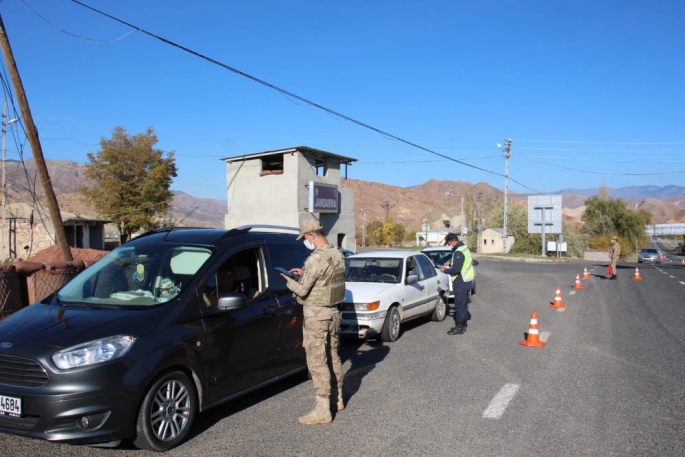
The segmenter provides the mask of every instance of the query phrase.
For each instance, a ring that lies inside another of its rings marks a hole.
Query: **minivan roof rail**
[[[284,232],[295,232],[299,233],[299,228],[290,226],[271,225],[265,224],[249,224],[236,227],[235,226],[235,230],[243,231],[258,230]]]

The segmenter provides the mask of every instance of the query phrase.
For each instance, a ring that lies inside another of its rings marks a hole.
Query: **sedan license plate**
[[[18,417],[21,415],[21,398],[11,397],[0,395],[0,415],[8,415]]]

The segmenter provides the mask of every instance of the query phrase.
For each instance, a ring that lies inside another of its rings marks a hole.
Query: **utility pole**
[[[38,174],[45,194],[47,206],[59,246],[62,254],[63,260],[72,262],[73,258],[67,240],[57,200],[52,186],[39,139],[37,130],[33,121],[27,98],[23,86],[2,19],[0,14],[0,44],[7,68],[10,75],[25,127],[29,143],[30,143]]]
[[[0,248],[0,262],[4,262],[6,260],[5,251],[5,238],[9,232],[6,228],[6,216],[5,212],[6,206],[6,183],[5,174],[6,152],[6,126],[18,121],[18,119],[16,118],[6,122],[7,103],[5,99],[3,102],[2,123],[2,238]]]
[[[363,216],[362,233],[362,247],[364,247],[366,246],[365,241],[365,228],[366,222],[365,209],[362,208],[361,211]]]
[[[512,140],[507,138],[503,147],[500,143],[496,144],[504,151],[504,155],[506,159],[505,172],[504,206],[503,223],[502,253],[506,253],[507,247],[508,223],[507,209],[508,203],[508,178],[509,160],[511,153],[511,146]]]
[[[460,234],[460,239],[464,234],[465,227],[464,220],[464,195],[462,195],[461,198],[461,202],[460,221],[461,225]]]
[[[391,209],[396,205],[392,205],[387,201],[385,201],[381,206],[385,211],[385,221],[386,223],[389,222],[390,218],[390,209]]]
[[[427,215],[424,219],[424,225],[423,227],[425,231],[425,246],[427,247],[429,246],[428,241],[428,232],[429,224]]]

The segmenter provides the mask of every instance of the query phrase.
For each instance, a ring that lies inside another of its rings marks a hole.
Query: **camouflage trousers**
[[[305,317],[303,328],[303,344],[306,354],[307,363],[317,397],[330,397],[332,388],[336,388],[338,393],[342,393],[343,381],[342,364],[338,352],[341,316],[338,312],[328,319],[320,320],[310,317]]]
[[[616,259],[612,259],[610,263],[611,271],[612,271],[612,275],[616,276],[617,274],[617,261]]]

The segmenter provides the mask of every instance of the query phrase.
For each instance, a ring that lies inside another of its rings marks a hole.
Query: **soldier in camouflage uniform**
[[[313,251],[307,259],[303,268],[292,268],[291,272],[300,276],[299,280],[294,280],[283,275],[287,282],[287,287],[296,295],[298,302],[304,306],[304,318],[303,335],[308,367],[316,393],[316,401],[314,409],[298,419],[302,423],[308,425],[332,422],[331,405],[332,386],[336,387],[333,401],[338,412],[344,409],[342,364],[338,354],[339,334],[341,317],[336,305],[344,300],[345,286],[345,264],[341,252],[329,243],[319,222],[311,219],[301,223],[299,239],[303,239],[306,246]]]
[[[611,238],[612,247],[610,255],[611,263],[610,268],[611,266],[611,275],[610,279],[615,280],[617,277],[617,262],[620,256],[621,252],[621,247],[616,236]]]

